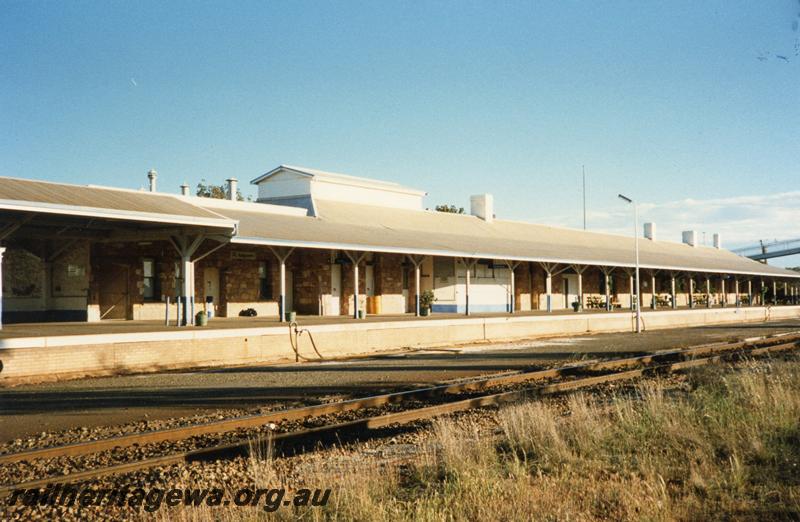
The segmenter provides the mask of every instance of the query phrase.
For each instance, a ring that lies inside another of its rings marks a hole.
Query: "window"
[[[610,275],[607,278],[609,283],[608,294],[615,294],[615,280],[614,276]],[[606,275],[602,273],[600,275],[600,294],[606,294]]]
[[[85,276],[85,267],[81,265],[71,264],[67,264],[67,277],[81,277]]]
[[[269,262],[259,262],[259,298],[262,300],[271,300],[273,295],[272,284],[272,280]]]
[[[160,290],[158,286],[157,265],[153,259],[147,258],[143,260],[143,296],[145,301],[154,301],[160,299]]]

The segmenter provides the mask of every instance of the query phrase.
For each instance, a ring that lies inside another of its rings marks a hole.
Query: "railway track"
[[[637,356],[600,361],[590,361],[551,369],[490,375],[466,381],[319,405],[310,406],[183,427],[0,455],[0,466],[24,465],[49,459],[77,457],[126,448],[136,448],[152,444],[182,441],[195,437],[263,427],[273,423],[321,418],[349,412],[369,412],[362,418],[340,422],[330,422],[316,427],[244,437],[240,440],[146,458],[65,474],[0,486],[0,497],[14,490],[41,487],[54,482],[77,483],[169,465],[245,456],[255,449],[262,451],[265,446],[308,448],[329,441],[470,409],[503,404],[527,398],[548,396],[617,381],[630,380],[650,375],[666,374],[723,361],[734,361],[798,348],[800,344],[800,331],[764,338],[757,338],[731,343],[716,343]],[[375,415],[369,410],[420,402],[429,404]]]

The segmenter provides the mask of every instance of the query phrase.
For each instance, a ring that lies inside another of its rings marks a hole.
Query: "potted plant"
[[[580,304],[580,302],[576,300],[571,303],[572,309],[573,307],[574,312],[578,312],[580,309],[581,302]]]
[[[436,301],[436,299],[432,290],[425,290],[420,296],[420,316],[427,316],[430,314],[432,303]]]

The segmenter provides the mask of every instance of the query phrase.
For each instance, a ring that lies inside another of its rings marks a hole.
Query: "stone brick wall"
[[[585,298],[590,296],[593,297],[604,298],[605,294],[602,290],[603,273],[598,267],[589,267],[583,272],[582,285],[582,292]]]
[[[402,276],[404,256],[397,254],[376,254],[375,261],[376,295],[402,294],[403,290],[403,278]]]
[[[219,301],[216,312],[223,317],[236,317],[243,309],[254,308],[259,316],[268,315],[277,315],[277,302],[279,290],[279,267],[277,259],[268,248],[246,245],[227,245],[210,255],[195,263],[195,300],[202,306],[206,298],[205,280],[205,269],[216,268],[219,275]],[[266,261],[272,284],[272,295],[265,299],[260,296],[261,286],[259,266]],[[201,247],[200,252],[208,248],[213,248],[213,244]]]
[[[375,295],[380,295],[381,309],[381,314],[392,314],[405,313],[406,309],[406,304],[403,298],[403,271],[407,268],[403,266],[404,256],[397,254],[375,254]]]
[[[531,288],[532,300],[532,309],[535,310],[546,309],[543,303],[546,292],[546,273],[539,265],[534,263],[535,264],[531,264],[531,270],[532,284]]]
[[[63,320],[85,320],[87,312],[87,297],[91,270],[89,264],[89,249],[87,241],[78,241],[59,252],[63,245],[56,241],[34,245],[13,244],[8,247],[3,258],[4,320],[8,322]],[[47,258],[52,251],[56,256],[51,260]]]
[[[172,245],[165,241],[155,241],[144,243],[96,243],[91,246],[90,261],[91,271],[90,286],[90,303],[94,304],[98,303],[99,297],[100,270],[109,263],[128,266],[129,270],[128,292],[131,304],[144,304],[143,260],[147,258],[153,259],[155,264],[159,287],[159,295],[153,301],[161,302],[164,295],[172,298],[176,295],[175,280],[175,263],[180,260]]]
[[[294,310],[299,314],[308,314],[315,315],[320,313],[322,294],[330,294],[331,274],[330,252],[326,250],[307,249],[303,250],[294,250],[290,260],[293,279],[293,302]]]
[[[219,271],[220,282],[218,314],[222,316],[237,316],[242,309],[253,308],[261,315],[276,315],[280,289],[280,273],[278,260],[267,247],[230,244],[195,263],[195,295],[196,311],[205,301],[205,270],[213,267]],[[97,244],[93,250],[92,264],[96,268],[109,261],[124,263],[129,266],[130,318],[153,315],[145,311],[143,293],[143,258],[153,258],[156,262],[162,295],[173,297],[178,293],[175,283],[175,263],[181,261],[172,246],[163,242],[154,242],[148,245],[110,244]],[[319,314],[319,300],[321,295],[330,293],[330,252],[326,250],[294,250],[286,262],[287,274],[291,274],[291,281],[287,281],[287,295],[290,291],[294,300],[293,309],[301,314]],[[261,299],[259,269],[261,262],[266,262],[271,277],[272,295],[267,299]],[[98,303],[99,288],[95,279],[91,290],[92,303]],[[202,253],[216,245],[212,242],[206,242],[197,252]],[[362,292],[364,288],[364,266],[362,262]],[[347,278],[346,269],[343,273],[343,280]]]
[[[85,299],[88,293],[89,279],[91,272],[89,260],[89,243],[84,241],[75,244],[51,263],[51,282],[50,295],[54,297],[77,298]]]
[[[532,276],[530,263],[522,263],[514,269],[515,285],[514,291],[515,297],[515,310],[520,311],[527,311],[532,309],[531,286],[531,280]]]
[[[3,282],[4,298],[8,301],[8,306],[12,306],[15,299],[39,299],[43,296],[44,288],[44,263],[41,258],[26,250],[19,248],[8,248],[3,257]]]

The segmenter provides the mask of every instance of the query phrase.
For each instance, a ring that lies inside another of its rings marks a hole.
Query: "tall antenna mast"
[[[583,229],[585,230],[587,229],[586,214],[586,182],[585,167],[586,166],[582,165],[582,169],[583,191]]]

